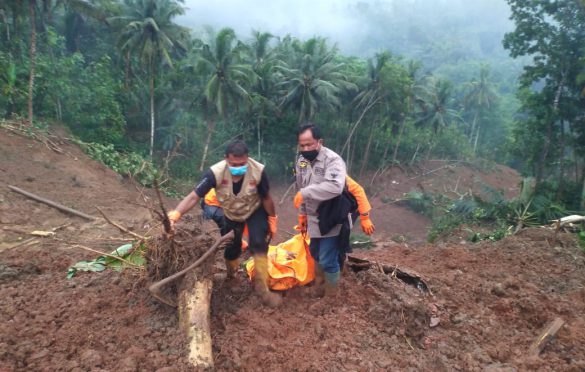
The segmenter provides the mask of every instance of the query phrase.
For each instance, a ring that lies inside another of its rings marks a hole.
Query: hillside
[[[362,180],[374,196],[375,248],[356,251],[355,256],[421,274],[431,291],[427,293],[377,269],[343,273],[339,297],[319,300],[308,298],[303,287],[284,293],[284,306],[276,310],[262,307],[243,274],[232,287],[215,278],[212,300],[212,330],[215,365],[218,370],[379,370],[515,370],[576,371],[585,369],[585,319],[585,256],[572,235],[541,229],[528,229],[497,242],[429,245],[424,243],[429,220],[395,202],[414,187],[435,193],[479,192],[486,184],[513,197],[520,177],[508,168],[499,166],[486,173],[467,165],[434,161],[417,170],[392,169],[376,179],[372,186]],[[6,326],[0,334],[0,370],[58,370],[187,371],[184,337],[179,333],[176,312],[151,298],[146,288],[144,271],[81,273],[67,280],[67,267],[80,260],[94,258],[98,255],[72,246],[81,245],[105,252],[112,251],[128,238],[102,219],[89,221],[63,213],[8,190],[10,184],[91,215],[100,216],[94,207],[100,207],[111,219],[140,234],[157,234],[160,228],[150,211],[155,199],[153,190],[146,190],[86,156],[76,145],[71,144],[59,130],[52,141],[62,152],[53,151],[47,144],[0,129],[0,322]],[[558,316],[566,322],[555,338],[538,357],[529,355],[528,350],[544,326]],[[290,195],[280,206],[280,241],[287,238],[296,218]],[[55,233],[50,237],[34,237],[28,233],[37,230]],[[275,199],[280,200],[286,186],[275,187]],[[220,253],[214,266],[217,273],[223,271]],[[206,222],[202,226],[213,234],[213,225]],[[407,240],[397,244],[395,237],[402,236]],[[178,201],[166,199],[167,207]]]

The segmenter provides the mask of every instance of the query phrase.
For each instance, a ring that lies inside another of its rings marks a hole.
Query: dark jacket
[[[321,235],[325,235],[334,227],[339,224],[343,224],[348,223],[348,215],[357,209],[357,202],[354,196],[345,188],[340,195],[332,199],[321,202],[317,210],[319,218],[318,224]]]

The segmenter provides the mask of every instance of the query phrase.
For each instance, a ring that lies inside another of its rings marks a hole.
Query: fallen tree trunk
[[[433,295],[427,283],[419,274],[407,269],[396,266],[383,264],[375,261],[371,261],[348,255],[347,258],[347,266],[353,270],[358,271],[370,269],[374,269],[400,280],[406,284],[414,286],[422,292]]]
[[[205,261],[214,256],[215,252],[226,242],[234,238],[234,232],[232,231],[218,238],[214,244],[193,263],[184,269],[153,284],[149,288],[150,293],[160,301],[171,306],[178,306],[180,328],[189,338],[189,344],[188,361],[197,369],[213,369],[212,343],[210,325],[210,305],[212,289],[212,282],[209,268],[202,265]],[[180,284],[177,289],[178,301],[164,294],[164,288],[180,280]]]
[[[210,305],[212,289],[212,280],[208,278],[198,278],[198,271],[192,271],[183,279],[182,288],[179,292],[179,322],[181,330],[189,337],[189,347],[188,360],[195,368],[210,369],[214,366],[213,360],[211,332],[210,327]]]
[[[92,221],[96,219],[96,217],[89,215],[71,208],[67,207],[55,202],[26,191],[14,186],[8,185],[9,188],[13,191],[23,195],[34,200],[45,204],[60,210]]]

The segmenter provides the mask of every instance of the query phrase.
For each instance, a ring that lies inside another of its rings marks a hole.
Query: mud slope
[[[379,238],[374,249],[355,253],[359,256],[420,273],[430,286],[433,296],[379,271],[344,272],[338,297],[318,300],[309,297],[304,287],[285,293],[284,306],[276,310],[261,306],[242,272],[233,283],[215,279],[212,301],[212,328],[215,363],[218,370],[446,370],[518,370],[579,371],[585,369],[585,319],[585,258],[572,236],[534,228],[498,242],[475,245],[424,245],[400,244]],[[102,220],[89,222],[57,211],[9,191],[6,186],[12,184],[90,214],[97,214],[93,207],[100,206],[112,218],[142,234],[158,228],[145,207],[154,197],[86,156],[72,144],[60,143],[65,154],[57,154],[41,143],[0,131],[0,323],[4,325],[0,337],[0,370],[17,371],[43,370],[186,371],[185,341],[177,328],[176,312],[151,299],[146,289],[143,271],[83,273],[66,280],[67,267],[78,260],[96,257],[92,253],[68,247],[77,243],[107,252],[122,244],[123,235]],[[567,323],[538,358],[527,355],[527,350],[545,324],[558,316]],[[402,211],[389,209],[379,202],[380,226],[402,218]],[[13,246],[29,238],[32,230],[49,231],[59,226],[54,237],[39,238],[28,245]],[[219,253],[213,270],[223,272]],[[501,182],[513,182],[506,175]],[[281,221],[284,230],[291,223]]]

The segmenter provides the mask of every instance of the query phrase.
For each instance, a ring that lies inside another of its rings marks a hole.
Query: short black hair
[[[237,157],[248,155],[249,151],[249,150],[246,144],[241,140],[236,140],[234,141],[229,143],[226,147],[225,152],[225,156],[233,155]]]
[[[315,125],[311,123],[307,123],[305,124],[304,124],[298,129],[297,134],[297,139],[303,133],[308,130],[310,130],[314,139],[318,140],[322,139],[322,134],[320,128]]]

